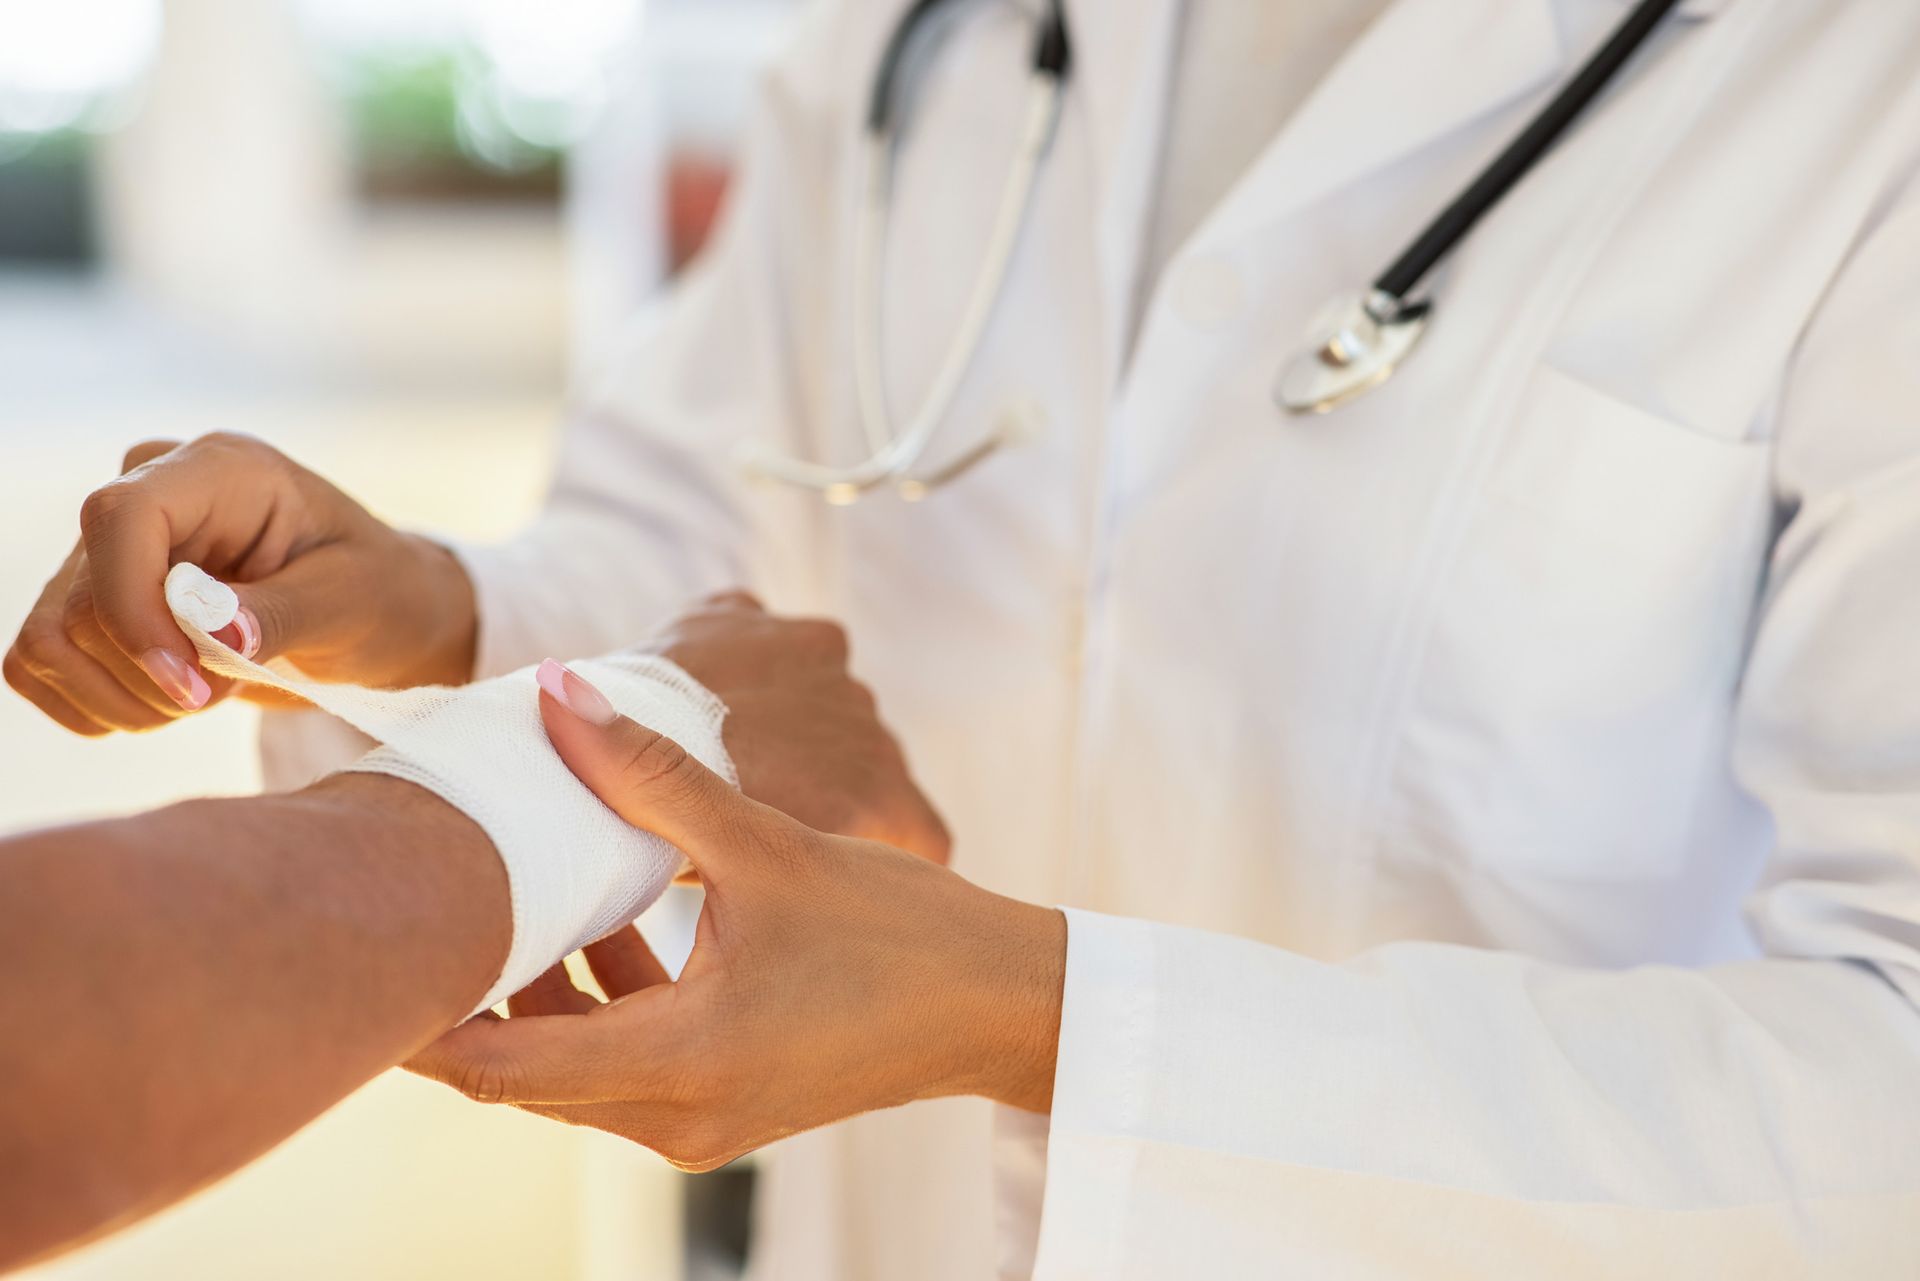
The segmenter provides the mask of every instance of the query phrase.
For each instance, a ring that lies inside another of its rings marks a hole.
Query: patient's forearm
[[[507,881],[489,842],[467,818],[423,790],[391,778],[347,775],[291,796],[194,802],[146,815],[0,840],[0,1271],[150,1212],[248,1161],[470,1012],[498,972],[512,933]]]

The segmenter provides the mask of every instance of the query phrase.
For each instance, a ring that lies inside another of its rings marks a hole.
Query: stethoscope
[[[908,66],[919,47],[917,40],[948,0],[915,0],[887,42],[871,94],[864,129],[864,187],[853,249],[853,354],[856,408],[870,455],[857,465],[838,467],[784,456],[751,446],[741,461],[754,474],[816,490],[831,504],[848,505],[869,491],[889,486],[910,501],[955,478],[1020,434],[1018,419],[1004,424],[956,459],[931,472],[916,472],[952,405],[1006,281],[1012,255],[1030,210],[1036,179],[1054,135],[1072,57],[1061,0],[1045,0],[1029,59],[1028,104],[1018,145],[962,316],[924,398],[902,426],[896,426],[883,384],[882,268]],[[1419,286],[1542,157],[1620,71],[1679,0],[1641,0],[1575,76],[1365,290],[1333,299],[1312,322],[1304,348],[1284,366],[1273,388],[1276,403],[1291,414],[1325,414],[1389,380],[1418,344],[1433,318],[1433,299],[1415,296]]]

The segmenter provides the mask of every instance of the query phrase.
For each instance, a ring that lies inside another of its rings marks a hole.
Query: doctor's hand
[[[224,697],[228,684],[199,670],[193,646],[174,624],[161,592],[165,573],[175,561],[192,561],[237,588],[242,616],[222,639],[253,657],[286,656],[314,677],[388,687],[465,681],[471,674],[475,609],[465,573],[447,549],[384,525],[334,486],[260,441],[217,433],[186,444],[148,442],[128,452],[122,476],[90,494],[80,510],[81,539],[32,608],[4,660],[5,681],[57,722],[81,735],[153,728]]]
[[[943,821],[913,780],[899,744],[881,721],[873,695],[849,673],[849,645],[844,630],[828,620],[772,616],[745,592],[714,595],[669,626],[649,647],[678,664],[728,706],[722,737],[745,794],[822,831],[880,841],[943,864],[949,859],[950,839]]]
[[[689,962],[673,982],[630,928],[586,950],[608,1003],[574,989],[559,966],[511,1002],[512,1019],[483,1015],[442,1036],[408,1065],[475,1098],[607,1131],[650,1147],[684,1169],[709,1170],[776,1139],[861,1112],[940,1095],[978,1094],[1033,1111],[1050,1108],[1065,963],[1066,927],[1061,914],[990,894],[942,868],[880,844],[822,834],[735,791],[669,740],[622,717],[600,722],[588,685],[568,684],[569,708],[543,693],[542,714],[555,747],[579,777],[626,820],[669,839],[690,856],[707,889]]]

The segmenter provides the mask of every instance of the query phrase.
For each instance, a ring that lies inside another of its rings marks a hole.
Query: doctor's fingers
[[[663,838],[683,852],[712,889],[732,874],[735,867],[768,855],[801,854],[810,831],[793,819],[740,793],[667,736],[618,714],[596,687],[551,659],[540,670],[542,720],[556,752],[579,779],[625,822]]]
[[[596,1003],[585,1013],[474,1019],[451,1030],[417,1053],[406,1065],[409,1070],[452,1087],[476,1102],[517,1105],[649,1103],[680,1104],[696,1077],[691,1051],[694,1040],[672,1025],[673,989],[662,987],[607,1006]]]
[[[359,598],[367,575],[364,549],[329,543],[305,552],[277,571],[256,580],[230,583],[240,603],[237,620],[217,637],[260,663],[296,651],[303,670],[322,679],[342,679],[352,672],[353,663],[386,646],[380,632],[378,610]]]
[[[892,803],[885,813],[874,815],[868,830],[851,830],[844,834],[878,841],[943,866],[950,865],[952,849],[951,834],[944,820],[921,789],[913,782],[904,757],[896,745],[889,741],[893,763],[892,768],[904,781],[904,785],[891,789]]]
[[[197,562],[227,577],[246,581],[280,567],[298,543],[317,541],[326,531],[317,527],[314,505],[303,498],[298,467],[260,441],[217,433],[139,460],[139,451],[129,454],[132,470],[90,494],[81,507],[81,526],[98,622],[108,638],[184,706],[193,709],[196,690],[183,674],[197,663],[193,647],[175,623],[164,599],[163,582],[175,559]]]
[[[93,719],[74,707],[67,698],[28,671],[14,650],[9,650],[0,663],[0,673],[10,688],[63,728],[86,737],[99,737],[113,732],[112,728]]]
[[[710,594],[699,602],[699,612],[724,612],[765,613],[765,606],[755,595],[741,588],[734,588]]]
[[[583,954],[596,981],[610,1002],[646,988],[669,982],[671,977],[635,926],[628,926],[584,948]]]
[[[588,944],[581,950],[591,973],[608,1000],[617,1000],[639,990],[671,981],[669,975],[635,927],[626,926],[601,940]],[[564,962],[556,963],[508,1000],[509,1013],[515,1017],[584,1013],[601,1003],[576,986]]]
[[[599,1003],[589,994],[575,987],[563,961],[555,964],[518,992],[509,997],[507,1003],[509,1014],[515,1018],[584,1013]]]
[[[514,1104],[518,1110],[575,1127],[592,1128],[650,1149],[677,1168],[688,1173],[704,1173],[720,1168],[764,1145],[745,1138],[723,1113],[668,1104],[626,1102],[582,1104]]]
[[[46,642],[30,638],[17,661],[10,654],[7,665],[9,684],[61,724],[89,736],[97,733],[149,730],[171,722],[171,717],[154,709],[125,689],[115,675],[63,637]],[[71,709],[74,715],[98,729],[83,728],[71,717],[62,713],[59,704]],[[16,670],[24,675],[24,679],[16,679]]]
[[[8,686],[64,728],[89,737],[110,733],[110,728],[74,708],[63,695],[48,685],[40,673],[55,656],[56,643],[65,639],[54,635],[56,629],[45,607],[49,599],[56,596],[62,601],[82,553],[77,546],[48,582],[0,661],[0,673]]]
[[[225,697],[233,683],[196,666],[184,673],[174,669],[175,684],[171,690],[164,690],[107,635],[98,618],[89,561],[83,560],[69,589],[62,613],[62,625],[71,642],[117,681],[119,686],[158,715],[158,719],[136,724],[121,724],[116,727],[131,729],[149,728],[175,719],[188,710],[199,710]],[[187,696],[184,701],[177,694],[183,674]]]
[[[7,683],[58,723],[72,731],[91,736],[117,729],[147,729],[167,722],[170,714],[128,689],[125,683],[75,640],[80,621],[71,607],[71,592],[85,560],[77,547],[43,590],[5,656],[3,666]]]

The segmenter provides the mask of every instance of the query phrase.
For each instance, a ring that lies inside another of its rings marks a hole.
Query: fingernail
[[[239,607],[232,622],[215,632],[211,633],[213,637],[237,652],[244,658],[251,659],[259,652],[261,641],[260,626],[256,615],[245,605]]]
[[[141,656],[140,665],[157,686],[185,710],[192,711],[204,707],[211,698],[211,688],[198,671],[170,651],[156,647]]]
[[[612,723],[619,715],[607,698],[593,685],[554,659],[548,658],[541,663],[535,674],[539,686],[571,713],[595,725],[604,726]]]

